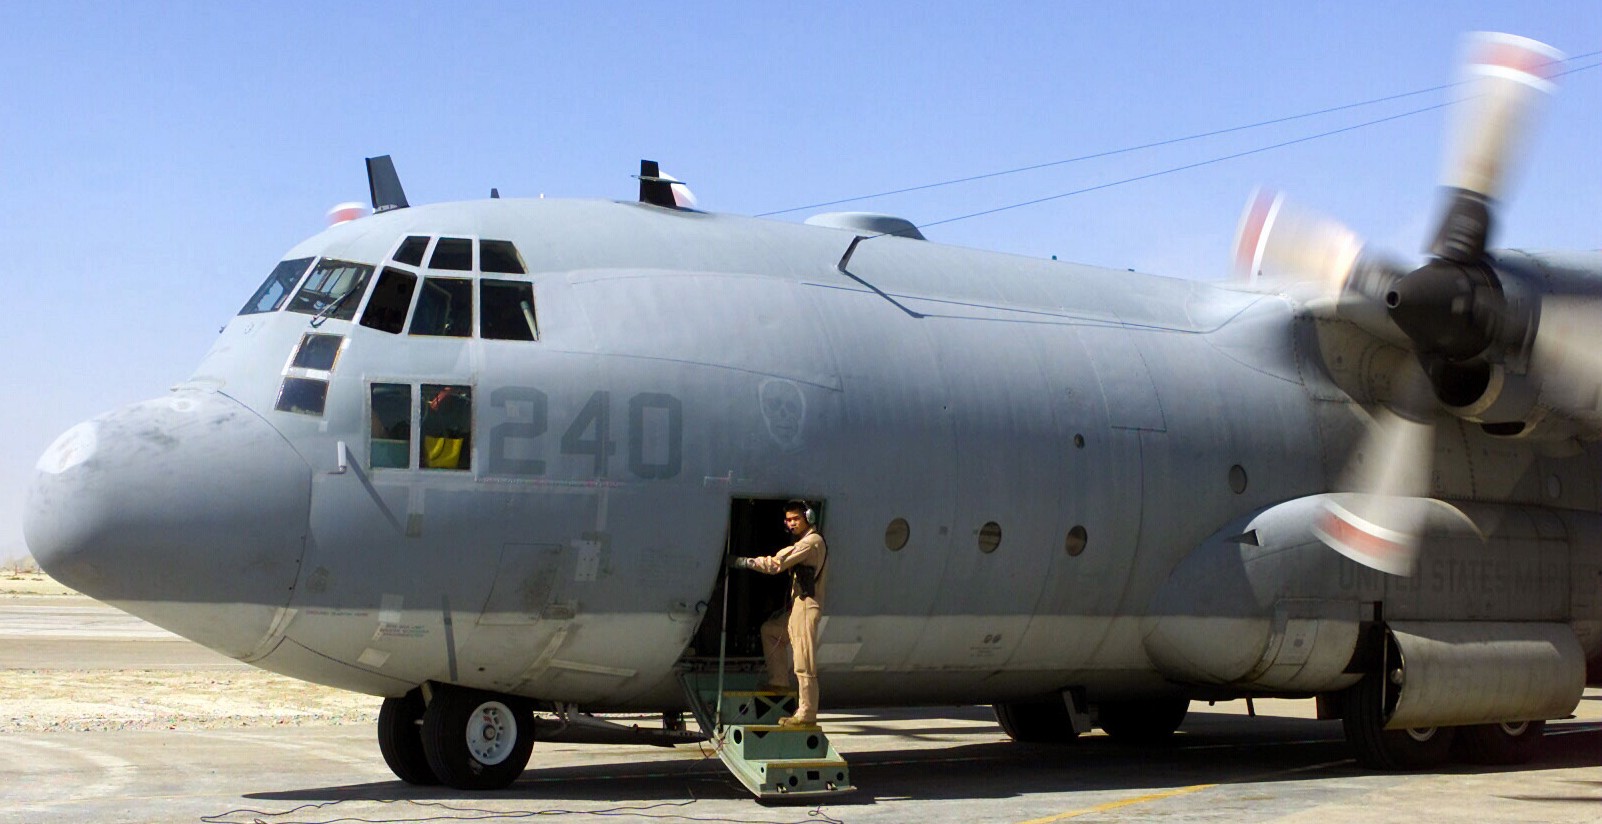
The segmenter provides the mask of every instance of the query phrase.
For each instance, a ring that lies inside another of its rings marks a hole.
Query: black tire
[[[1064,699],[1059,697],[1041,701],[998,703],[992,706],[998,722],[1012,740],[1023,743],[1067,743],[1077,736]]]
[[[1188,712],[1189,699],[1156,699],[1140,701],[1112,702],[1101,704],[1098,713],[1098,724],[1108,736],[1119,743],[1137,745],[1150,745],[1166,741],[1181,725]]]
[[[1345,736],[1359,763],[1367,768],[1388,771],[1405,771],[1427,769],[1446,763],[1451,754],[1455,727],[1438,727],[1392,730],[1385,730],[1384,698],[1377,673],[1365,676],[1358,684],[1342,693],[1342,719]]]
[[[435,785],[440,782],[428,762],[421,735],[421,724],[426,708],[420,689],[414,689],[402,697],[391,697],[384,700],[379,714],[377,728],[379,749],[386,763],[397,777],[406,783],[423,786]]]
[[[441,782],[455,789],[470,790],[492,790],[507,787],[521,775],[530,757],[534,741],[533,716],[525,703],[514,698],[445,685],[438,685],[425,713],[421,736],[429,766]]]
[[[1470,763],[1490,765],[1509,765],[1526,763],[1534,757],[1544,735],[1544,721],[1530,721],[1467,726],[1456,728],[1453,754],[1460,760]]]

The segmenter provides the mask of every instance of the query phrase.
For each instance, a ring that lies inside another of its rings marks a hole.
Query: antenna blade
[[[657,161],[641,159],[639,178],[640,182],[639,202],[670,208],[679,208],[672,190],[672,184],[661,176],[659,165]]]
[[[371,198],[375,214],[401,208],[407,208],[409,205],[390,156],[385,155],[366,159]]]

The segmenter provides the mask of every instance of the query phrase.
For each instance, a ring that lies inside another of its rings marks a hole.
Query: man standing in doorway
[[[790,608],[787,616],[775,615],[762,625],[761,632],[770,687],[776,690],[789,691],[784,647],[789,647],[799,688],[796,715],[779,719],[780,726],[807,726],[816,724],[819,695],[814,656],[823,593],[827,548],[823,538],[816,528],[816,513],[805,501],[791,501],[785,507],[785,527],[798,541],[768,557],[736,557],[729,560],[732,567],[772,574],[788,571],[791,576]]]

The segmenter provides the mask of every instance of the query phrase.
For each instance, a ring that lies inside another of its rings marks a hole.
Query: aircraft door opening
[[[789,575],[771,575],[739,570],[730,571],[721,563],[703,620],[686,652],[686,659],[715,666],[727,617],[725,657],[742,665],[761,662],[763,656],[760,627],[770,616],[789,610]],[[733,498],[731,502],[724,556],[756,557],[769,555],[795,542],[784,526],[784,508],[790,498]],[[822,502],[812,501],[821,528],[823,518]]]

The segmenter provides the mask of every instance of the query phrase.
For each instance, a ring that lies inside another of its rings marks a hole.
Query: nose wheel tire
[[[426,708],[420,689],[413,689],[404,696],[387,698],[383,701],[378,720],[378,741],[380,751],[386,763],[397,777],[409,784],[425,786],[441,783],[430,766],[424,749],[421,728]]]
[[[421,735],[428,765],[441,782],[455,789],[489,790],[507,787],[524,771],[532,751],[534,727],[532,713],[519,701],[457,687],[435,686],[433,698],[424,714]]]

